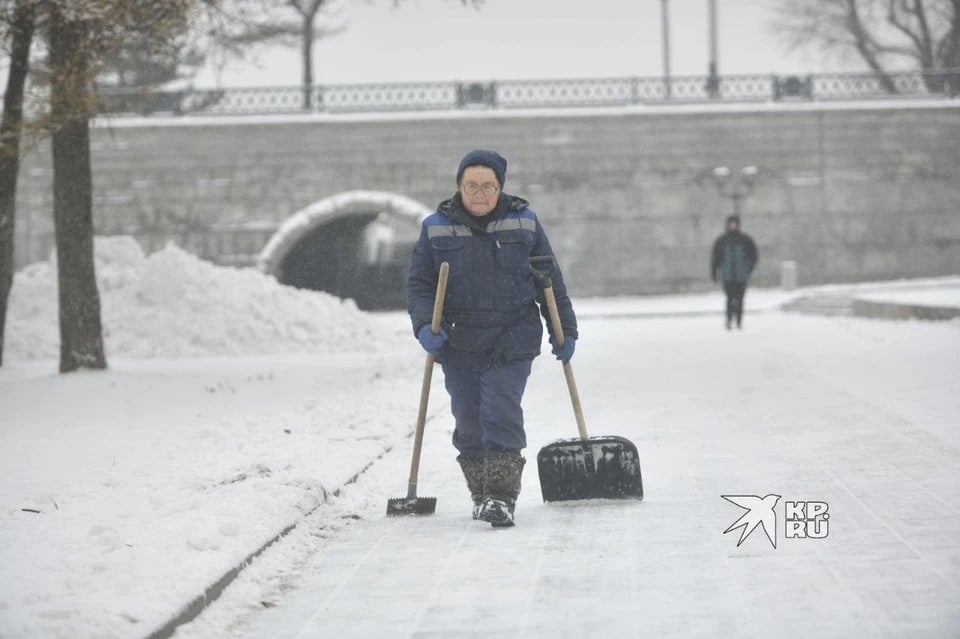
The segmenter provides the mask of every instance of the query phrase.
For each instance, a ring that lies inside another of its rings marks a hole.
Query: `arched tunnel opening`
[[[361,310],[394,310],[406,308],[405,282],[409,259],[417,230],[409,221],[377,211],[356,212],[331,219],[310,229],[295,242],[279,264],[278,279],[282,283],[300,288],[322,291],[344,298],[352,298]]]

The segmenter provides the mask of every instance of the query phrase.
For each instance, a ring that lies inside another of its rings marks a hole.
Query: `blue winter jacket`
[[[549,317],[542,291],[536,285],[529,268],[529,258],[553,254],[549,241],[536,215],[523,198],[502,194],[497,209],[483,219],[472,216],[463,208],[458,195],[439,204],[437,211],[423,221],[420,236],[412,252],[407,284],[408,309],[414,332],[431,321],[440,265],[446,260],[450,268],[441,324],[449,338],[436,358],[442,363],[479,371],[512,360],[535,357],[540,351],[543,332],[541,317]],[[551,279],[565,337],[578,337],[576,318],[558,264]]]

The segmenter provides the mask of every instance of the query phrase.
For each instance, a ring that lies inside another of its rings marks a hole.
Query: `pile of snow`
[[[132,236],[96,237],[95,244],[96,273],[100,296],[105,346],[108,357],[141,358],[173,358],[290,352],[375,351],[378,328],[372,317],[358,310],[354,302],[320,292],[291,288],[252,268],[221,267],[202,260],[171,244],[147,257]],[[5,355],[12,359],[45,359],[58,357],[59,343],[56,264],[52,260],[28,266],[15,274],[8,306]]]

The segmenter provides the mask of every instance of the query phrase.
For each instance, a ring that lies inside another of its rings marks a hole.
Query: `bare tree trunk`
[[[936,62],[934,58],[934,45],[930,30],[925,8],[922,0],[914,0],[914,8],[913,12],[917,19],[920,33],[918,39],[919,43],[921,66],[924,71],[930,70],[936,67]]]
[[[303,77],[302,81],[303,101],[303,107],[304,111],[310,111],[312,107],[313,73],[312,54],[314,39],[313,22],[315,14],[303,17],[302,51],[303,63]]]
[[[922,71],[928,71],[934,67],[932,47],[932,43],[924,9],[923,0],[912,0],[912,6],[907,6],[907,0],[888,0],[887,17],[887,23],[892,26],[904,36],[910,43],[910,49],[903,53],[916,59]],[[901,11],[905,14],[906,18],[900,16]]]
[[[313,84],[314,80],[313,73],[312,51],[316,35],[314,31],[314,24],[319,10],[326,0],[308,0],[304,5],[298,0],[288,0],[289,4],[299,13],[302,19],[302,53],[303,71],[302,86],[304,111],[310,111],[312,107]]]
[[[10,59],[6,89],[3,100],[3,114],[0,123],[0,364],[2,366],[5,336],[5,323],[9,295],[12,285],[14,265],[14,236],[16,205],[16,189],[19,166],[20,143],[22,126],[24,89],[29,66],[29,53],[34,31],[34,11],[30,0],[18,0],[11,26],[12,37]]]
[[[937,54],[939,67],[949,69],[955,69],[960,68],[960,0],[952,0],[951,5],[953,11],[950,20],[950,27],[939,44]]]
[[[86,26],[81,22],[64,20],[57,7],[50,10],[51,114],[56,127],[52,140],[54,179],[54,208],[58,277],[60,336],[61,340],[60,372],[69,372],[82,368],[101,369],[107,367],[103,346],[99,294],[96,283],[93,250],[92,195],[92,177],[90,159],[88,97],[90,52],[87,45]]]
[[[848,30],[854,38],[854,45],[861,56],[868,65],[876,74],[885,91],[891,94],[899,93],[897,88],[878,60],[872,38],[865,27],[860,16],[856,0],[847,0],[847,13],[846,18]]]

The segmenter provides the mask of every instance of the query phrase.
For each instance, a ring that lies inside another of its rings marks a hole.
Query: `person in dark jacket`
[[[730,330],[734,319],[738,329],[742,328],[743,302],[750,275],[755,268],[758,261],[757,247],[751,237],[740,230],[740,216],[732,215],[727,218],[725,232],[717,238],[713,246],[710,273],[714,282],[720,280],[723,284],[726,296],[726,329]]]
[[[465,154],[456,172],[457,193],[439,204],[437,210],[423,221],[420,236],[412,252],[407,283],[408,310],[414,332],[425,351],[433,353],[443,370],[455,425],[453,443],[473,501],[473,517],[497,526],[512,526],[524,461],[520,451],[527,445],[521,403],[533,360],[540,352],[543,334],[541,317],[548,318],[545,300],[530,271],[529,260],[535,256],[554,255],[542,224],[525,199],[503,192],[507,162],[498,152],[480,149]],[[558,265],[551,276],[565,338],[562,348],[550,337],[554,355],[565,364],[572,358],[578,336],[576,318]],[[440,333],[434,336],[430,326],[440,264],[446,260],[450,267]]]

